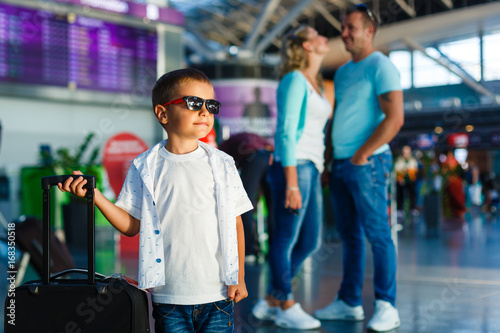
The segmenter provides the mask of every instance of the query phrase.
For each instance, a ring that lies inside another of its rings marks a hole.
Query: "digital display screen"
[[[0,4],[0,82],[24,83],[68,87],[72,89],[86,89],[110,92],[122,92],[148,95],[156,79],[157,47],[157,38],[156,31],[115,24],[96,19],[71,14],[61,15],[49,12]]]

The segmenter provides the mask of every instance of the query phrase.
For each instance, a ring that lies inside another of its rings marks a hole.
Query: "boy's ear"
[[[155,109],[154,110],[156,117],[161,124],[167,124],[168,122],[168,120],[167,111],[165,107],[161,105],[156,105]]]

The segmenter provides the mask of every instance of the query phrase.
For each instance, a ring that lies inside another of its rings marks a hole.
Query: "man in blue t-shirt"
[[[387,211],[387,197],[388,181],[392,166],[392,155],[388,145],[400,129],[404,122],[403,98],[398,71],[386,56],[374,50],[373,39],[378,23],[377,18],[366,5],[362,4],[348,10],[342,20],[342,38],[347,50],[352,56],[352,60],[338,69],[334,77],[336,102],[331,137],[333,148],[333,160],[331,165],[330,190],[335,220],[343,243],[343,279],[336,298],[333,302],[324,308],[315,312],[316,318],[328,320],[364,320],[364,313],[362,305],[362,293],[365,265],[365,235],[370,242],[373,255],[374,271],[375,313],[367,325],[368,329],[376,331],[388,331],[400,326],[399,314],[395,306],[396,294],[396,256],[394,244],[392,240]]]

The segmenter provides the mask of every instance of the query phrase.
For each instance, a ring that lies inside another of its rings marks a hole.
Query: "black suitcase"
[[[5,302],[4,333],[60,333],[64,332],[85,333],[121,333],[150,332],[149,317],[148,297],[146,292],[138,289],[121,276],[106,277],[95,273],[94,215],[95,211],[94,200],[95,176],[84,176],[87,182],[88,248],[88,270],[71,269],[57,274],[51,277],[49,264],[50,250],[49,238],[50,230],[50,191],[51,187],[65,181],[69,176],[42,177],[43,201],[43,272],[41,281],[27,282],[21,286],[9,291]],[[68,278],[73,275],[80,275],[84,273],[87,278]]]

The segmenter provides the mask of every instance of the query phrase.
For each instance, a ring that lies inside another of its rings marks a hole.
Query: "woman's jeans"
[[[330,185],[332,204],[336,224],[343,243],[343,278],[338,297],[351,306],[361,305],[365,266],[365,234],[370,243],[373,255],[374,269],[374,290],[376,299],[387,301],[394,305],[396,297],[396,255],[388,218],[388,200],[387,193],[389,176],[392,168],[392,155],[389,150],[380,154],[370,157],[367,164],[359,166],[351,164],[350,159],[338,159],[333,161],[330,180]]]
[[[227,333],[234,332],[233,308],[234,304],[232,300],[227,299],[215,302],[197,305],[188,305],[160,304],[154,303],[153,310],[153,316],[155,320],[155,332],[160,333],[173,333],[196,332]]]
[[[274,234],[269,257],[269,263],[271,271],[271,281],[268,294],[282,301],[293,299],[291,280],[299,270],[303,262],[320,244],[323,215],[323,200],[320,181],[320,175],[314,164],[307,160],[298,160],[297,165],[298,183],[302,199],[302,208],[295,213],[285,209],[284,205],[286,192],[286,181],[281,163],[273,163],[268,172],[268,179],[272,191],[274,215]]]

